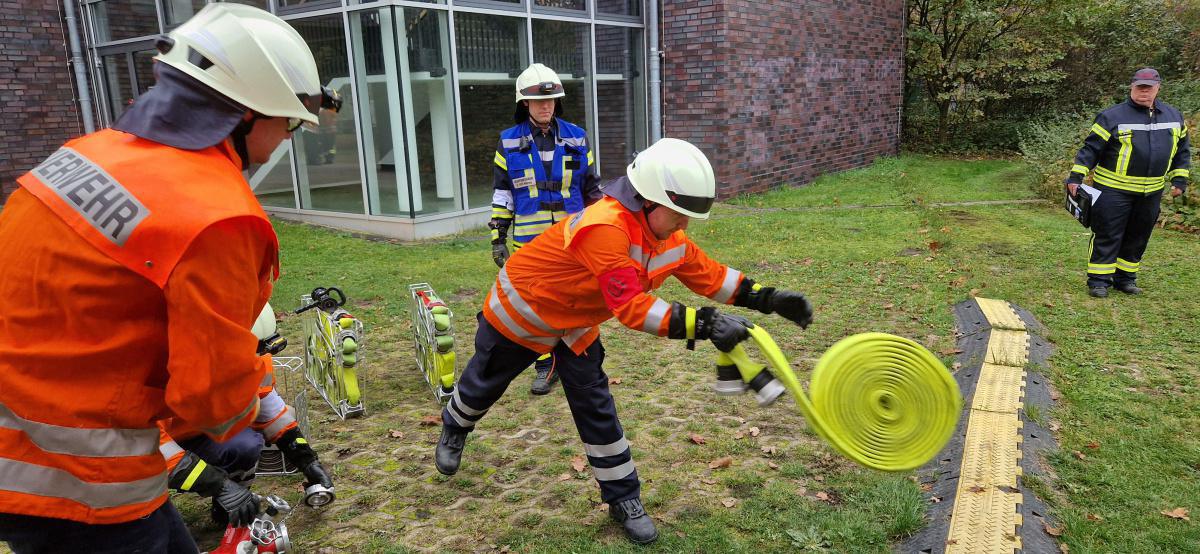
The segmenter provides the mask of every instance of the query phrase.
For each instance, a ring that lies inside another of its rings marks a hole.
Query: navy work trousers
[[[91,553],[96,554],[197,554],[199,550],[175,507],[168,501],[145,517],[133,521],[115,524],[89,524],[61,519],[0,513],[0,541],[6,541],[15,554]]]
[[[1106,187],[1099,187],[1103,192],[1092,207],[1091,226],[1093,234],[1088,271],[1088,287],[1109,287],[1118,284],[1134,284],[1142,258],[1159,214],[1162,191],[1146,194],[1126,192]]]
[[[554,347],[553,356],[573,418],[590,464],[600,487],[602,501],[612,504],[640,495],[640,483],[609,387],[609,380],[603,369],[604,349],[598,338],[582,355],[577,355],[561,341]],[[538,357],[537,353],[508,339],[493,327],[482,315],[477,314],[479,324],[475,340],[475,352],[461,376],[450,401],[442,413],[443,425],[453,430],[470,431],[503,394],[511,382]]]

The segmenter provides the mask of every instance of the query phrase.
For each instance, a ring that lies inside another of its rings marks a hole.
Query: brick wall
[[[864,166],[879,156],[899,153],[898,121],[903,75],[904,2],[897,0],[853,0],[848,2],[723,0],[673,0],[663,5],[663,105],[664,135],[692,141],[705,151],[713,163],[722,197],[779,186],[804,184],[821,174]]]
[[[68,139],[84,133],[78,110],[73,97],[74,89],[64,26],[57,3],[44,1],[0,3],[0,92],[3,99],[4,116],[0,127],[0,203],[16,186],[15,179],[42,160]]]

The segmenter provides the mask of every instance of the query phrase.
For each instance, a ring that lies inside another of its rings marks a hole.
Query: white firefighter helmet
[[[565,96],[563,85],[556,72],[541,63],[533,63],[520,74],[516,81],[516,103],[525,100],[533,100],[559,98]]]
[[[263,308],[251,329],[254,335],[261,341],[269,338],[277,334],[277,322],[271,305],[268,302]]]
[[[269,117],[290,118],[319,125],[317,114],[329,92],[321,87],[317,67],[311,51],[299,33],[284,21],[261,9],[233,3],[211,3],[159,42],[160,53],[156,59],[181,71],[198,81],[250,110]]]
[[[643,198],[664,206],[676,212],[698,219],[707,219],[716,194],[716,184],[713,169],[707,157],[695,146],[688,142],[672,138],[663,138],[641,152],[627,168],[627,179]]]

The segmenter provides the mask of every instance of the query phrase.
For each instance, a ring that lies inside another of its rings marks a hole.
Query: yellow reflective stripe
[[[1176,169],[1167,173],[1166,179],[1172,179],[1178,177],[1182,177],[1186,178],[1190,177],[1190,171],[1187,169]]]
[[[1119,133],[1118,139],[1121,145],[1118,158],[1116,165],[1116,174],[1123,176],[1127,174],[1132,152],[1132,132]]]
[[[527,179],[534,179],[534,184],[523,188],[526,190],[530,198],[538,198],[538,189],[536,185],[536,174],[533,168],[524,170],[524,177]],[[531,153],[530,158],[530,163],[540,163],[540,161],[534,162]]]
[[[1101,264],[1088,263],[1088,273],[1097,274],[1111,274],[1115,273],[1117,263]]]
[[[1154,185],[1162,182],[1165,178],[1161,176],[1142,177],[1138,176],[1120,175],[1101,166],[1097,166],[1096,171],[1096,175],[1127,184]]]
[[[696,317],[697,313],[695,309],[690,307],[685,307],[685,337],[690,340],[695,338]]]
[[[1140,262],[1131,262],[1118,257],[1115,265],[1117,268],[1127,272],[1137,272],[1140,267]]]
[[[301,437],[296,439],[294,442],[296,444],[308,444],[308,442],[305,438]]]
[[[1096,123],[1095,122],[1091,128],[1091,131],[1099,136],[1106,141],[1110,140],[1111,134],[1105,128]]]
[[[496,165],[507,172],[507,164],[506,157],[502,155],[498,152],[495,153],[494,161],[495,165]]]
[[[1077,164],[1074,164],[1071,169],[1071,172],[1081,174],[1085,176],[1091,171],[1088,167]]]
[[[1153,184],[1132,184],[1097,173],[1092,177],[1095,183],[1107,186],[1111,188],[1132,192],[1145,194],[1159,190],[1164,187],[1165,181],[1159,180]]]
[[[192,470],[189,475],[180,488],[181,491],[190,491],[195,482],[203,472],[204,468],[208,465],[203,460],[197,458],[197,464]]]
[[[587,165],[590,166],[594,165],[594,157],[591,149],[589,148],[587,155]]]
[[[553,224],[548,222],[546,223],[528,225],[516,228],[513,235],[515,237],[536,236],[549,229]]]
[[[566,166],[568,161],[572,160],[572,157],[564,155],[562,159],[562,181],[561,194],[564,199],[571,197],[570,188],[574,172],[567,169]]]
[[[1168,164],[1172,163],[1174,159],[1178,149],[1178,145],[1181,137],[1180,133],[1180,129],[1176,128],[1172,128],[1172,147],[1171,152],[1168,158]]]
[[[504,207],[492,206],[492,218],[503,219],[513,219],[513,211],[505,207]]]

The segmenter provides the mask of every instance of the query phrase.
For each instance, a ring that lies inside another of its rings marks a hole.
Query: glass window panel
[[[106,42],[158,34],[160,30],[155,0],[107,0],[93,4],[93,19],[97,41]]]
[[[291,149],[292,143],[288,141],[283,141],[267,162],[258,166],[251,167],[248,180],[253,191],[263,206],[290,208],[296,208],[295,195],[293,186]]]
[[[373,163],[368,169],[368,196],[372,214],[408,216],[462,210],[457,137],[455,133],[452,87],[449,68],[448,18],[445,12],[413,8],[385,9],[357,14],[351,26],[355,43],[363,45],[354,59],[359,91],[369,99],[361,105],[360,114],[368,131],[363,138],[366,158]]]
[[[338,14],[289,22],[305,40],[314,55],[322,84],[338,91],[344,101],[340,114],[323,109],[319,116],[320,126],[314,131],[294,132],[293,139],[298,161],[296,167],[302,208],[350,213],[364,213],[359,163],[356,124],[353,117],[354,109],[342,16]]]
[[[341,4],[340,0],[277,0],[277,7],[282,11],[294,12],[321,9],[340,6]]]
[[[564,86],[565,97],[561,98],[563,109],[562,118],[586,129],[589,133],[589,145],[595,135],[591,132],[595,126],[591,116],[593,109],[591,78],[590,25],[563,21],[533,20],[533,61],[543,63],[557,73]]]
[[[586,0],[535,0],[534,6],[574,10],[586,10]]]
[[[462,141],[465,159],[469,207],[482,207],[491,205],[495,148],[502,130],[513,125],[515,78],[529,63],[525,26],[526,19],[460,12],[455,14],[455,28],[462,120]]]
[[[611,179],[625,174],[626,166],[632,161],[633,153],[646,147],[646,94],[642,33],[642,29],[596,25],[597,70],[596,75],[597,104],[599,125],[595,147],[599,156],[599,170],[604,179]]]
[[[155,84],[155,80],[153,64],[153,58],[158,52],[154,50],[145,50],[134,52],[134,65],[137,81],[137,96],[143,94]]]
[[[164,17],[167,27],[174,27],[179,25],[191,18],[194,14],[202,9],[205,4],[205,0],[163,0],[164,13]]]
[[[269,10],[269,0],[214,0],[216,1],[241,4],[246,5],[257,7],[264,10]]]
[[[129,105],[133,102],[134,98],[133,88],[130,79],[127,53],[123,52],[101,57],[102,64],[103,80],[106,92],[108,113],[110,124],[118,119]]]
[[[595,0],[597,13],[604,14],[641,16],[642,4],[641,0]]]

